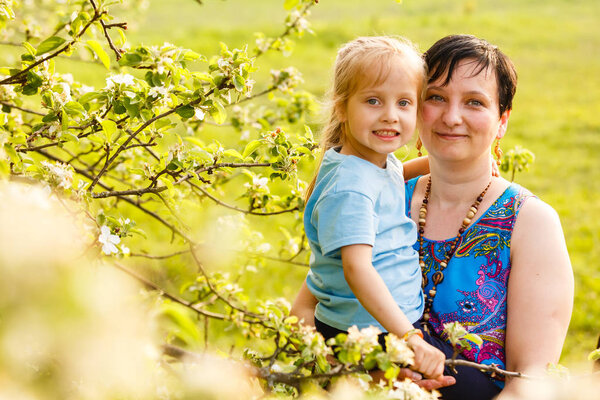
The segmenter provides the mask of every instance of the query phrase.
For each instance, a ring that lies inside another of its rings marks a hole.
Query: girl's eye
[[[410,105],[410,101],[408,100],[401,100],[398,102],[399,106],[404,107],[406,107]]]
[[[379,104],[379,101],[378,100],[374,98],[371,98],[367,100],[367,103],[371,105],[375,105]]]

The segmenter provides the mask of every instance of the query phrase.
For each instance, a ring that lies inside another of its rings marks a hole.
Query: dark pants
[[[474,368],[462,366],[458,366],[455,373],[446,367],[444,371],[444,375],[452,376],[456,378],[456,384],[446,387],[438,389],[442,396],[442,400],[486,400],[491,399],[500,393],[501,388],[494,384],[488,375]],[[425,341],[444,353],[447,359],[451,358],[453,354],[453,349],[451,345],[436,336],[423,332]],[[340,333],[348,333],[332,327],[320,321],[315,318],[315,324],[317,331],[321,333],[326,340],[335,336]],[[378,339],[383,349],[385,349],[385,335],[388,333],[381,333]],[[419,321],[414,324],[415,328],[421,329],[421,323]],[[466,359],[459,354],[458,359]]]

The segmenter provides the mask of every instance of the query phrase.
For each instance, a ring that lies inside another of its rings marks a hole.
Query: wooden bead
[[[469,209],[458,231],[458,235],[453,241],[443,260],[439,264],[440,268],[432,276],[433,288],[429,290],[428,296],[424,294],[425,302],[423,317],[424,322],[429,321],[434,298],[436,294],[436,287],[444,280],[444,275],[442,271],[446,268],[449,261],[453,256],[456,250],[461,237],[471,223],[478,211],[478,207],[485,195],[492,182],[490,181],[486,187],[476,199]],[[431,191],[431,176],[427,184],[422,204],[419,210],[418,228],[419,234],[419,264],[423,271],[425,269],[424,256],[424,247],[423,243],[424,228],[426,224],[427,208]],[[422,288],[425,288],[428,284],[428,276],[423,273]],[[423,324],[423,329],[428,332],[427,324]]]
[[[438,271],[433,274],[432,279],[434,283],[436,286],[440,284],[443,280],[444,277],[442,272]]]

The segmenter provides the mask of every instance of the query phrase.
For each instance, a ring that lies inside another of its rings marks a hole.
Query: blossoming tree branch
[[[437,398],[408,382],[394,382],[402,367],[410,366],[413,355],[405,341],[389,335],[386,353],[380,349],[376,330],[351,330],[327,345],[315,331],[299,325],[296,317],[289,317],[289,306],[285,300],[250,299],[236,282],[238,278],[209,270],[203,261],[209,248],[227,254],[242,274],[270,262],[301,268],[307,266],[307,244],[301,228],[302,196],[306,184],[298,175],[299,164],[313,162],[317,146],[306,120],[317,109],[313,95],[298,89],[303,79],[293,66],[270,71],[270,81],[255,79],[261,58],[268,53],[290,54],[295,40],[311,32],[307,18],[318,0],[285,0],[287,15],[278,36],[256,35],[255,42],[234,49],[221,42],[219,54],[205,55],[171,44],[130,46],[126,38],[127,21],[119,17],[140,7],[144,1],[81,0],[68,2],[0,0],[0,27],[6,39],[1,45],[19,49],[18,60],[0,69],[0,177],[5,181],[41,184],[83,227],[88,250],[103,268],[113,268],[139,281],[148,292],[159,295],[153,305],[159,322],[157,346],[161,351],[159,366],[178,358],[184,365],[203,357],[197,349],[208,346],[210,321],[225,322],[232,333],[245,341],[244,362],[265,391],[297,395],[311,385],[324,385],[336,378],[359,375],[368,380],[366,372],[379,367],[391,384],[370,389],[406,398]],[[231,226],[245,234],[235,243],[217,235],[209,241],[189,222],[199,215],[217,215],[216,229]],[[96,64],[102,67],[101,86],[79,81],[57,62],[70,61],[70,66]],[[130,261],[141,258],[160,262],[178,272],[177,286],[168,280],[168,274],[151,274]],[[247,218],[269,218],[268,229],[279,224],[280,242],[277,251]],[[449,327],[457,345],[476,345],[477,339],[456,327]]]

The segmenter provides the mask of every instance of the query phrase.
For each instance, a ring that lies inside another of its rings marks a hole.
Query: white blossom
[[[152,86],[148,92],[148,95],[152,97],[157,97],[159,98],[167,95],[168,94],[168,90],[166,87],[162,86]]]
[[[363,353],[368,353],[372,351],[378,344],[378,335],[382,333],[377,327],[371,326],[364,328],[360,330],[354,325],[348,329],[348,333],[347,340],[348,344],[358,344],[362,349]]]
[[[101,227],[101,232],[99,238],[98,237],[99,242],[103,244],[102,250],[106,255],[115,254],[119,252],[119,251],[115,244],[120,244],[120,239],[117,235],[111,234],[110,228],[105,225]]]
[[[70,85],[66,82],[62,82],[57,85],[62,89],[61,93],[56,92],[52,92],[54,96],[53,95],[54,100],[58,102],[61,105],[63,105],[71,101],[72,101],[71,93],[71,89]]]
[[[73,181],[73,172],[70,166],[66,164],[58,163],[52,163],[44,160],[40,162],[42,166],[47,175],[48,180],[51,185],[59,187],[65,189],[71,188]]]
[[[394,381],[394,389],[388,393],[388,397],[394,399],[428,400],[435,400],[439,399],[439,393],[436,391],[429,392],[423,389],[415,383],[409,379],[405,379],[404,381]]]
[[[390,332],[385,339],[386,347],[386,351],[389,356],[391,361],[404,365],[414,365],[414,353],[408,345],[407,341],[398,337]]]
[[[194,115],[196,119],[201,121],[204,120],[205,116],[205,112],[200,108],[195,108],[195,110]]]
[[[268,243],[263,243],[257,247],[257,251],[260,253],[266,253],[271,250],[271,245]]]
[[[124,84],[127,86],[133,86],[135,83],[134,78],[133,76],[129,74],[125,74],[121,73],[122,74],[113,75],[107,78],[106,77],[107,88],[111,89],[112,88],[122,84]]]
[[[244,186],[248,188],[261,189],[268,189],[267,185],[268,183],[268,178],[264,177],[260,177],[260,175],[256,176],[252,176],[252,184],[246,183]]]

